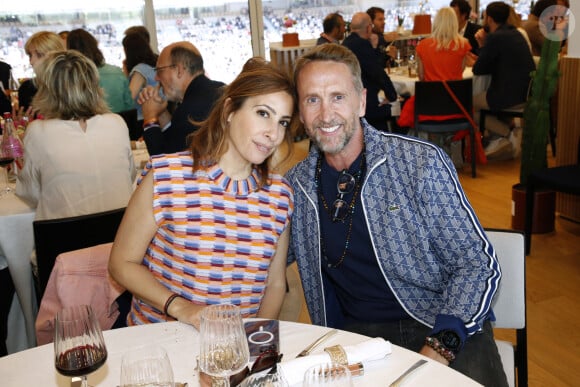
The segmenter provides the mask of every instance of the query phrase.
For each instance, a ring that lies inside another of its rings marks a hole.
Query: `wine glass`
[[[311,367],[305,372],[303,382],[303,387],[321,387],[325,386],[342,387],[351,387],[353,386],[351,374],[348,368],[345,366],[334,363],[323,363]]]
[[[288,387],[288,383],[281,374],[276,372],[277,373],[263,373],[255,374],[251,375],[245,379],[240,385],[240,387]]]
[[[58,372],[66,376],[75,377],[82,377],[82,387],[88,387],[86,375],[100,368],[105,362],[107,358],[107,352],[101,330],[98,322],[90,306],[88,305],[80,305],[62,309],[57,313],[55,321],[54,349],[55,353],[55,365]]]
[[[123,357],[121,365],[121,387],[143,386],[172,387],[174,386],[173,370],[167,353],[164,348],[155,346],[146,346],[126,353]]]
[[[240,372],[247,364],[249,360],[249,348],[243,323],[239,308],[234,305],[224,304],[222,305],[212,305],[205,308],[202,312],[200,318],[200,332],[201,342],[199,362],[199,369],[212,377],[212,386],[229,386],[229,376]]]

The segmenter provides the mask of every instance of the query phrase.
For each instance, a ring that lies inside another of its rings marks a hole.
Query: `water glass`
[[[353,386],[351,374],[348,368],[345,366],[334,363],[323,363],[325,364],[320,364],[310,367],[305,373],[303,383],[303,387],[321,387],[325,386],[342,387],[351,387]]]
[[[174,380],[172,367],[168,356],[164,348],[156,346],[147,346],[132,351],[125,354],[122,359],[121,370],[121,378],[120,383],[121,387],[147,386],[164,387],[173,387]]]

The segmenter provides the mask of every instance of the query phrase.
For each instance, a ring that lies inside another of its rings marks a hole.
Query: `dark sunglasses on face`
[[[243,382],[247,377],[256,373],[264,371],[269,369],[270,371],[267,373],[272,373],[276,371],[276,364],[280,362],[283,355],[274,350],[267,350],[258,356],[251,367],[251,368],[246,367],[240,372],[230,377],[230,386],[233,387],[237,386]]]

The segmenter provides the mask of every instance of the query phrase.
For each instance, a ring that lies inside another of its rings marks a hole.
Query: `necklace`
[[[334,263],[329,260],[325,245],[325,241],[321,233],[321,246],[323,259],[325,260],[328,268],[337,268],[344,262],[350,245],[350,241],[352,234],[352,229],[354,217],[354,213],[357,199],[361,190],[363,177],[366,169],[365,147],[363,147],[360,164],[358,171],[354,176],[356,182],[352,199],[348,205],[348,212],[346,216],[349,217],[349,221],[348,228],[345,240],[345,245],[342,253],[339,259]],[[317,162],[315,178],[315,183],[317,187],[317,193],[325,211],[330,217],[332,222],[337,222],[333,217],[333,209],[330,208],[326,200],[322,191],[321,177],[322,167],[322,153],[320,153]],[[348,169],[344,169],[341,173],[348,173]]]

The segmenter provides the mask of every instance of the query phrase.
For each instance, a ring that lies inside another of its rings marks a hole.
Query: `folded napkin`
[[[386,341],[382,338],[373,338],[355,345],[345,346],[343,348],[347,355],[348,360],[348,364],[352,364],[362,362],[366,362],[383,359],[391,352],[391,346],[390,342]],[[305,372],[310,367],[318,364],[331,362],[330,356],[325,352],[298,358],[278,364],[278,368],[290,386],[301,383]]]

